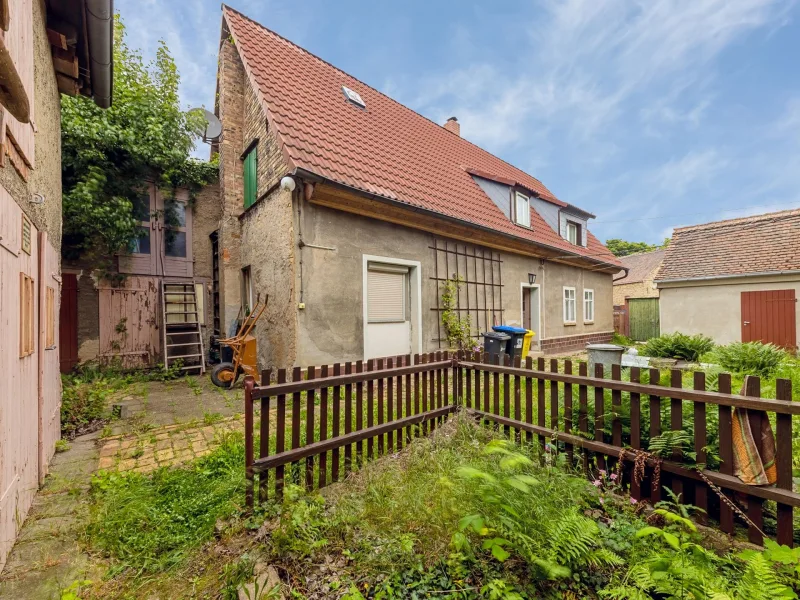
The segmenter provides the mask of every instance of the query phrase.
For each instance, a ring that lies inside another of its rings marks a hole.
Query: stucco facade
[[[794,289],[797,297],[800,297],[800,278],[796,275],[777,275],[728,278],[714,280],[659,283],[660,292],[661,330],[665,333],[680,332],[688,334],[701,334],[709,336],[718,344],[726,344],[742,340],[741,292]],[[800,311],[796,311],[796,330],[800,331]]]
[[[412,287],[412,353],[444,349],[437,310],[440,284],[434,278],[437,268],[433,241],[463,244],[480,251],[494,252],[501,262],[503,321],[507,324],[522,325],[523,287],[528,285],[529,273],[536,273],[536,340],[546,352],[582,349],[587,342],[609,340],[613,331],[612,274],[541,259],[537,256],[484,248],[477,239],[454,235],[445,224],[437,231],[426,231],[324,206],[314,196],[313,180],[295,176],[297,186],[293,193],[280,188],[280,179],[292,172],[233,42],[224,25],[220,45],[217,110],[224,129],[218,145],[220,156],[220,254],[221,318],[226,331],[242,306],[243,269],[248,269],[253,296],[269,297],[268,307],[256,329],[260,368],[320,364],[365,358],[365,330],[364,307],[366,256],[413,264]],[[251,207],[244,209],[243,157],[254,148],[257,154],[256,201]],[[564,323],[564,286],[575,288],[576,322]],[[594,290],[594,319],[590,322],[583,318],[583,289]]]

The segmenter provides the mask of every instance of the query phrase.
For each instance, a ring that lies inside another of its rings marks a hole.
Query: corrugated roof
[[[503,214],[472,179],[470,172],[515,183],[560,206],[564,205],[540,181],[372,88],[225,5],[223,14],[251,81],[277,134],[291,167],[303,169],[326,179],[372,194],[418,207],[530,241],[613,265],[621,263],[590,233],[587,247],[574,246],[549,227],[534,210],[530,229],[516,225]],[[344,97],[342,85],[356,91],[366,103],[366,110],[355,106]]]
[[[800,209],[790,210],[675,229],[673,237],[656,280],[685,279],[724,276],[746,275],[784,271],[800,271]]]
[[[653,251],[621,257],[621,264],[628,269],[628,275],[622,279],[623,271],[615,277],[614,284],[619,285],[638,283],[652,277],[653,271],[659,267],[666,253],[666,249],[661,249]]]

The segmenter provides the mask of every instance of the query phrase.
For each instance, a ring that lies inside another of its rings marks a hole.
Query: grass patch
[[[113,559],[118,573],[128,569],[146,573],[165,571],[177,565],[213,536],[216,522],[239,512],[244,500],[244,448],[242,435],[231,434],[212,453],[189,466],[161,469],[148,476],[135,473],[99,473],[92,480],[93,504],[87,529],[90,545]]]

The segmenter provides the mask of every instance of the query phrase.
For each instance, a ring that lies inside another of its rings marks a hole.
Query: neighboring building
[[[666,251],[664,248],[654,251],[626,256],[619,259],[627,271],[621,271],[613,280],[613,297],[615,321],[615,329],[620,333],[642,342],[659,335],[659,292],[654,281]]]
[[[112,47],[113,14],[110,0],[63,1],[11,0],[0,5],[0,39],[5,52],[0,53],[0,139],[0,336],[4,341],[0,387],[0,565],[1,569],[48,468],[60,430],[59,322],[61,275],[60,263],[61,221],[60,93],[91,95],[100,106],[107,107],[111,100],[111,72],[109,64]]]
[[[798,347],[796,335],[798,324],[797,297],[800,292],[800,210],[797,209],[676,229],[656,280],[660,292],[661,322],[662,332],[704,333],[721,344],[737,341],[760,341],[773,343],[794,350]]]
[[[660,249],[654,251],[626,256],[619,258],[622,265],[628,272],[620,271],[613,281],[613,305],[623,305],[627,299],[636,298],[659,298],[659,292],[654,282],[656,275],[665,255],[666,249]]]
[[[535,330],[537,346],[548,352],[582,349],[588,342],[608,341],[612,334],[612,278],[621,264],[587,229],[592,215],[555,197],[541,182],[459,136],[459,123],[453,118],[441,127],[228,7],[224,7],[217,84],[217,113],[224,125],[219,150],[222,215],[218,229],[220,297],[218,319],[226,331],[244,304],[251,304],[257,294],[269,295],[269,306],[257,329],[260,366],[308,365],[429,351],[447,347],[440,321],[441,283],[454,276],[465,280],[458,295],[459,314],[469,316],[476,333],[501,323],[523,325]],[[280,185],[286,175],[293,185]]]
[[[221,211],[217,184],[207,185],[192,199],[186,190],[161,190],[151,182],[144,182],[142,194],[133,208],[146,234],[133,242],[130,253],[114,257],[111,273],[102,278],[96,264],[86,260],[64,262],[65,302],[75,307],[64,326],[62,371],[69,371],[77,364],[86,362],[115,363],[124,368],[147,368],[164,362],[166,343],[172,358],[183,356],[183,366],[196,372],[208,350],[213,324],[211,320],[214,291],[212,260],[214,245],[209,235],[218,227]],[[178,226],[169,227],[163,215],[165,210],[175,210]],[[168,314],[165,330],[164,311]]]

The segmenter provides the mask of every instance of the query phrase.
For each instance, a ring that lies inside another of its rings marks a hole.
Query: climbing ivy
[[[442,321],[450,348],[462,350],[471,350],[475,344],[471,336],[471,324],[469,316],[460,317],[457,310],[458,306],[458,292],[461,285],[465,281],[460,277],[449,279],[443,283],[441,295]]]
[[[140,53],[126,45],[124,25],[117,14],[115,22],[113,105],[108,109],[101,109],[86,97],[62,97],[62,166],[64,233],[63,254],[70,259],[86,255],[101,264],[111,265],[111,258],[135,239],[138,231],[133,212],[133,201],[140,194],[144,183],[151,179],[170,197],[178,186],[187,188],[191,199],[207,184],[215,180],[218,174],[218,160],[207,162],[191,158],[195,138],[202,130],[202,116],[184,111],[180,107],[178,89],[180,78],[174,61],[165,43],[161,40],[154,61],[146,65]]]

